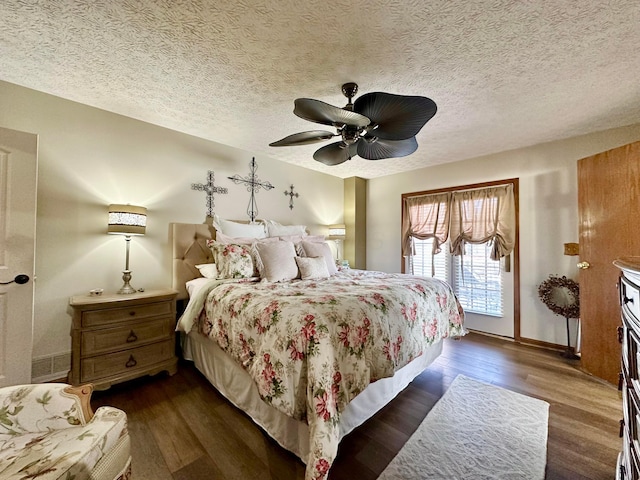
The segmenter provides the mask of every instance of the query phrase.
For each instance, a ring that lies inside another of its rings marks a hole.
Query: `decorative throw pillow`
[[[305,236],[294,235],[290,236],[280,236],[279,239],[284,240],[292,241],[295,245],[297,256],[305,256],[304,249],[303,251],[301,243],[304,239],[304,241],[320,243],[325,242],[325,237],[322,235],[311,235]]]
[[[222,219],[216,214],[214,213],[213,224],[217,232],[220,232],[231,237],[240,237],[263,238],[267,236],[265,227],[262,223],[246,224]]]
[[[211,247],[218,271],[218,278],[226,279],[229,278],[247,278],[254,276],[254,264],[252,258],[250,246],[235,244],[224,244],[216,242],[211,242]]]
[[[213,279],[218,278],[218,271],[215,263],[210,263],[208,264],[204,264],[196,265],[196,267],[199,271],[202,276],[209,279]]]
[[[295,260],[296,254],[294,246],[292,242],[287,242],[280,241],[267,243],[259,242],[253,245],[256,253],[256,257],[259,258],[258,267],[261,278],[265,279],[270,282],[276,282],[292,280],[299,276],[298,267]]]
[[[322,279],[330,277],[324,257],[296,257],[295,260],[299,269],[302,280],[311,279]]]
[[[309,242],[303,240],[300,244],[305,257],[316,257],[320,256],[324,258],[326,263],[329,274],[333,275],[337,273],[337,269],[335,265],[335,261],[329,245],[325,242]]]
[[[288,236],[293,235],[297,235],[306,236],[306,226],[302,225],[283,225],[277,222],[270,220],[265,220],[264,223],[266,227],[267,233],[269,237]]]
[[[240,237],[230,237],[220,232],[216,232],[216,241],[210,240],[207,243],[218,242],[224,244],[234,244],[251,246],[257,242],[279,242],[278,237],[269,238],[269,237],[262,238]],[[256,255],[255,251],[252,247],[251,251],[254,267],[253,276],[260,276],[259,272],[260,260]],[[215,253],[214,258],[215,260]]]

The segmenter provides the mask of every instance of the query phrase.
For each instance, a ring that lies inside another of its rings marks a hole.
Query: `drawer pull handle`
[[[134,311],[130,311],[129,314],[131,316],[135,316],[136,312]]]
[[[128,369],[137,365],[137,362],[133,356],[131,354],[128,360],[125,365]]]
[[[624,297],[623,301],[625,305],[629,303],[633,304],[634,303],[634,299],[633,298],[629,298],[625,296]]]
[[[618,422],[620,423],[619,437],[621,438],[623,437],[624,429],[624,419],[622,419]]]
[[[138,339],[138,338],[134,332],[135,331],[131,330],[129,335],[126,340],[127,343],[131,343],[137,341]]]

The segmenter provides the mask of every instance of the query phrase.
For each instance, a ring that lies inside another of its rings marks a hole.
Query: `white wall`
[[[36,280],[34,342],[34,358],[70,352],[70,317],[67,311],[68,298],[96,287],[115,292],[121,285],[125,259],[125,242],[122,236],[106,234],[108,204],[129,203],[148,207],[148,223],[146,236],[132,238],[130,267],[133,272],[132,286],[147,289],[171,287],[171,254],[168,242],[169,222],[203,222],[205,217],[205,193],[191,190],[191,183],[205,183],[208,170],[214,170],[216,185],[228,188],[228,195],[215,195],[215,212],[226,219],[246,219],[249,194],[245,187],[233,184],[227,177],[236,174],[246,177],[253,154],[10,84],[0,82],[0,126],[39,134],[39,170],[36,257]],[[256,195],[260,218],[271,218],[284,224],[305,224],[314,234],[327,234],[326,225],[343,222],[343,179],[273,160],[263,156],[256,156],[258,178],[272,183],[276,187],[268,192],[263,189]],[[293,183],[300,196],[294,199],[294,209],[289,209],[289,197],[283,193]]]
[[[216,212],[226,218],[245,219],[249,197],[246,189],[231,182],[226,176],[248,174],[252,153],[214,143],[0,81],[0,126],[39,134],[39,174],[36,261],[37,274],[34,337],[34,358],[70,352],[68,297],[99,287],[114,291],[121,286],[121,271],[124,267],[124,238],[106,235],[107,206],[111,203],[130,203],[148,207],[147,235],[132,239],[131,253],[132,285],[146,288],[169,287],[171,262],[168,241],[169,222],[202,222],[205,214],[205,193],[191,190],[189,185],[206,181],[206,170],[214,170],[217,185],[229,188],[228,195],[215,195]],[[367,261],[368,269],[395,272],[400,271],[400,197],[402,193],[508,178],[520,177],[521,336],[559,344],[566,343],[564,320],[550,313],[537,297],[537,285],[551,273],[577,278],[576,257],[563,256],[563,243],[578,241],[576,162],[580,158],[640,139],[640,124],[605,132],[376,179],[368,180]],[[271,182],[277,188],[257,193],[259,216],[288,224],[305,223],[312,233],[326,233],[323,226],[343,222],[343,180],[257,155],[258,177]],[[292,182],[300,195],[293,210],[288,209],[288,197],[283,194]]]
[[[367,268],[398,273],[401,267],[400,231],[401,227],[401,194],[406,193],[518,177],[520,181],[520,257],[521,333],[522,337],[564,345],[566,341],[565,320],[551,313],[537,297],[537,286],[551,274],[564,275],[577,280],[578,275],[575,267],[578,257],[563,256],[563,243],[578,242],[577,159],[636,141],[640,139],[640,124],[627,127],[467,160],[369,180],[367,207]]]

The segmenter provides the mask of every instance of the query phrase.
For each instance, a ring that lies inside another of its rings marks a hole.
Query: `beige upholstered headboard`
[[[213,257],[211,251],[206,245],[206,241],[215,238],[215,230],[213,226],[208,224],[198,224],[170,223],[170,240],[172,247],[172,288],[179,292],[177,298],[180,299],[188,299],[188,294],[185,285],[187,281],[201,276],[195,265],[206,263],[213,263]]]

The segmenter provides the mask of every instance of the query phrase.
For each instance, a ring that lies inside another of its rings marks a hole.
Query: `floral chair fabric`
[[[126,413],[113,407],[101,407],[93,414],[90,407],[90,398],[93,388],[90,384],[74,388],[65,384],[48,383],[0,388],[0,478],[4,480],[78,480],[102,478],[102,474],[96,476],[93,471],[110,472],[107,478],[122,480],[130,479],[130,455]],[[110,465],[105,468],[105,458],[109,458]],[[109,453],[117,450],[117,459]]]

